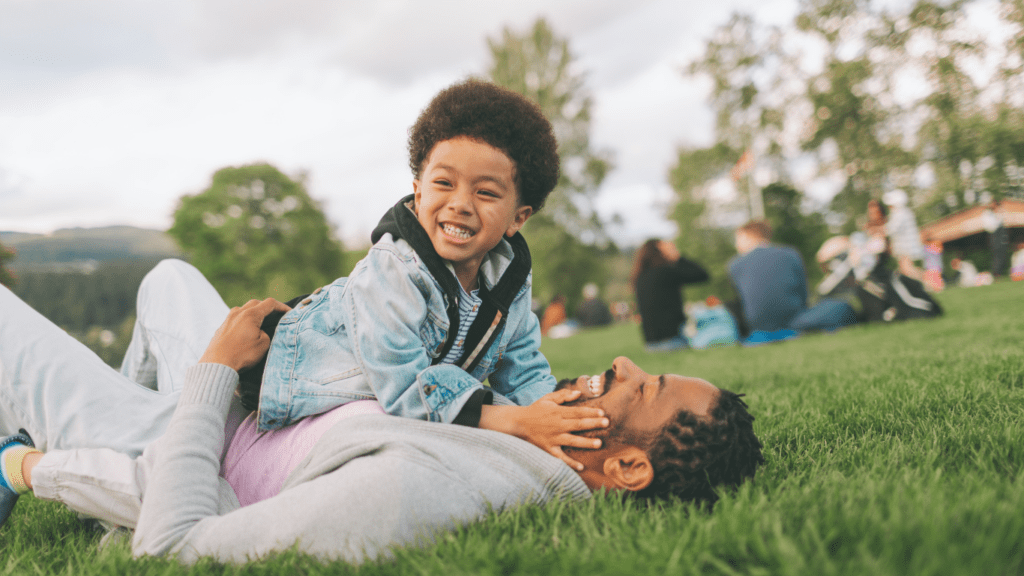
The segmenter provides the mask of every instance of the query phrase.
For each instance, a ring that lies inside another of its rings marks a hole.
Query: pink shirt
[[[267,432],[259,431],[257,427],[256,412],[250,413],[239,426],[227,450],[222,467],[222,475],[233,488],[242,506],[246,506],[277,495],[289,475],[306,456],[323,434],[341,420],[351,416],[365,414],[385,414],[376,400],[364,400],[349,403],[319,415],[305,418],[293,425]]]

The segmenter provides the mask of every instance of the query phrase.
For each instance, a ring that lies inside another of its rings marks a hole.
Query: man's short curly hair
[[[437,143],[464,135],[482,141],[502,151],[514,162],[516,184],[521,205],[530,206],[535,212],[540,210],[559,178],[559,157],[552,127],[538,106],[520,94],[492,83],[471,79],[453,85],[441,91],[422,112],[410,130],[409,143],[409,162],[414,175],[418,179],[431,152]]]
[[[677,498],[711,506],[717,501],[716,487],[734,488],[746,479],[753,477],[758,466],[764,463],[761,443],[753,432],[752,423],[754,419],[740,395],[727,390],[721,390],[717,406],[712,410],[710,421],[698,418],[690,412],[682,410],[653,441],[647,451],[654,470],[654,479],[648,487],[636,493],[637,497],[649,499]]]

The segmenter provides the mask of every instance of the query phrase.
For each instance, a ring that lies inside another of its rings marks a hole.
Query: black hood
[[[459,319],[458,300],[460,289],[457,278],[447,266],[445,260],[438,255],[425,231],[412,210],[414,195],[409,195],[403,198],[385,213],[371,235],[371,240],[375,245],[385,233],[390,233],[394,238],[405,240],[415,251],[445,293],[447,312],[450,324],[447,340],[435,363],[446,357],[458,332]],[[493,287],[488,290],[481,281],[479,294],[483,304],[469,332],[460,365],[475,348],[481,335],[488,334],[492,340],[497,332],[492,329],[496,322],[503,325],[510,306],[529,276],[532,264],[530,253],[524,237],[518,232],[508,239],[513,251],[513,259]],[[474,358],[471,366],[462,366],[468,371],[472,370],[479,358]]]

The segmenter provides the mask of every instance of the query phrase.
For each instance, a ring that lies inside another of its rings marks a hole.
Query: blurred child
[[[690,318],[687,334],[691,348],[700,349],[733,345],[739,340],[739,335],[735,320],[724,304],[715,296],[709,296],[705,301],[703,306],[694,306],[689,308]]]
[[[1017,249],[1013,254],[1011,260],[1011,277],[1013,281],[1024,281],[1024,242],[1019,242],[1016,247]]]
[[[944,283],[942,275],[943,264],[942,259],[943,247],[942,243],[926,236],[924,248],[924,284],[931,292],[941,292],[944,288]]]

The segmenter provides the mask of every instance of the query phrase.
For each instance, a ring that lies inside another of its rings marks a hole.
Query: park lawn
[[[559,503],[502,512],[453,534],[445,535],[429,548],[398,550],[394,559],[356,568],[342,564],[324,565],[292,553],[237,568],[207,562],[186,570],[166,560],[132,560],[125,545],[97,552],[98,537],[60,506],[24,498],[0,534],[0,574],[207,574],[348,573],[371,574],[696,574],[1024,574],[1024,306],[1024,283],[1004,282],[988,287],[947,291],[938,297],[948,312],[943,318],[892,325],[869,325],[753,349],[732,348],[659,354],[644,353],[637,326],[618,325],[543,344],[558,378],[606,370],[616,354],[628,355],[650,372],[672,372],[697,376],[746,395],[767,460],[755,481],[724,497],[710,514],[677,503],[649,508],[604,495],[578,505]]]

